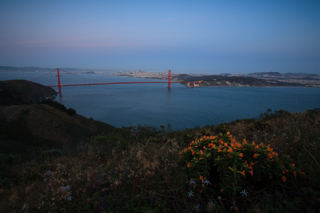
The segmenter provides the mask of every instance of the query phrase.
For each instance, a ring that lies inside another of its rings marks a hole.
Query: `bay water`
[[[192,128],[197,126],[212,125],[223,123],[245,118],[256,118],[268,109],[277,110],[283,109],[292,112],[300,112],[311,109],[320,108],[320,88],[298,87],[196,87],[190,88],[186,87],[182,84],[174,83],[171,89],[167,88],[167,83],[162,83],[158,84],[129,84],[86,86],[66,87],[62,87],[62,96],[57,95],[56,100],[61,103],[76,110],[78,114],[104,122],[117,127],[138,125],[160,127],[160,125],[166,126],[170,123],[171,129],[177,129]],[[108,76],[104,73],[90,74],[78,74],[79,79],[69,74],[61,73],[61,84],[74,83],[122,82],[143,81],[159,81],[159,80],[112,76]],[[45,74],[46,73],[6,72],[0,72],[0,80],[6,80],[19,79],[32,80]],[[57,77],[53,75],[48,75],[35,81],[35,82],[47,85],[57,84]]]

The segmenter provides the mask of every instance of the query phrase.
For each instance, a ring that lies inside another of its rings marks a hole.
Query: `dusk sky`
[[[83,0],[46,0],[32,1],[0,0],[0,66],[34,66],[50,68],[82,68],[157,71],[165,72],[170,69],[177,73],[241,73],[264,72],[268,66],[268,71],[281,72],[300,72],[320,74],[320,0],[275,0],[232,0],[162,1]]]

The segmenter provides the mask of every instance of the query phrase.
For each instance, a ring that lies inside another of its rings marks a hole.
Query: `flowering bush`
[[[251,143],[250,145],[244,138],[242,142],[237,142],[228,131],[226,135],[221,133],[216,136],[207,136],[191,142],[189,147],[180,152],[181,156],[179,163],[182,168],[186,171],[190,178],[189,183],[192,192],[203,194],[219,194],[234,197],[241,191],[246,195],[246,189],[251,188],[260,189],[266,186],[271,181],[280,181],[284,183],[289,180],[293,180],[298,173],[303,173],[296,168],[289,156],[285,156],[280,159],[277,153],[268,145]],[[190,196],[194,196],[191,192]]]

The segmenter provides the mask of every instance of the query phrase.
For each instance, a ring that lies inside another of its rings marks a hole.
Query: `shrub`
[[[73,108],[69,108],[68,107],[67,112],[69,115],[73,115],[76,114],[76,110],[73,109]]]
[[[242,142],[236,141],[228,131],[226,135],[221,133],[216,136],[207,136],[191,142],[189,147],[185,149],[180,153],[182,156],[179,162],[180,166],[186,171],[190,178],[189,183],[190,191],[195,192],[199,197],[208,196],[214,194],[234,198],[240,192],[245,195],[248,188],[262,189],[274,181],[285,183],[285,182],[294,180],[298,173],[304,173],[297,169],[294,165],[291,158],[287,156],[280,158],[276,152],[268,145],[260,144],[258,145],[253,142],[249,145],[244,138]],[[193,197],[193,193],[189,194]]]
[[[45,104],[53,107],[61,111],[68,113],[69,115],[73,115],[76,114],[76,110],[75,110],[72,108],[68,108],[68,109],[62,104],[56,101],[54,101],[51,99],[47,99],[39,102],[41,104]]]

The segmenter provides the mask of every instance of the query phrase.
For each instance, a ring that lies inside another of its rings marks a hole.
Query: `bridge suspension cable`
[[[47,75],[57,70],[55,69],[53,70],[48,73],[37,78],[30,81],[34,81]]]
[[[93,79],[86,77],[75,74],[64,70],[58,69],[61,71],[65,72],[69,74],[75,75],[75,76],[87,79],[95,81],[105,82],[97,79]]]

